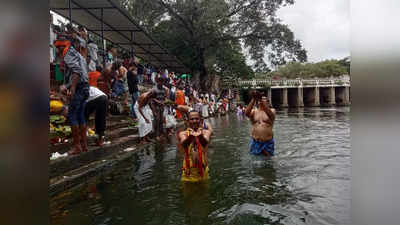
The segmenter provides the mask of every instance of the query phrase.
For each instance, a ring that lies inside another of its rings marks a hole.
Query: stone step
[[[100,147],[89,147],[89,151],[82,153],[78,155],[73,155],[53,160],[50,161],[49,168],[50,172],[49,173],[50,178],[55,178],[53,177],[59,176],[67,172],[75,169],[89,164],[95,161],[108,156],[123,149],[124,147],[133,146],[138,143],[139,139],[138,134],[133,134],[121,137],[114,140],[111,144]]]
[[[119,123],[119,124],[114,126],[118,128],[111,129],[107,129],[105,133],[105,141],[111,141],[111,144],[116,139],[121,137],[130,135],[138,133],[138,129],[137,127],[129,126],[131,124]],[[72,138],[70,138],[67,142],[54,145],[50,145],[49,148],[51,153],[57,152],[61,154],[63,154],[68,151],[72,148]],[[90,146],[95,144],[96,138],[92,136],[89,136],[87,140],[88,146],[90,148],[92,147]]]
[[[49,194],[51,198],[63,192],[76,186],[86,182],[90,179],[102,174],[109,172],[114,168],[114,165],[128,158],[138,150],[136,148],[132,148],[132,150],[126,151],[121,150],[113,153],[108,156],[84,165],[78,168],[69,171],[63,174],[56,177],[50,179],[49,186]]]

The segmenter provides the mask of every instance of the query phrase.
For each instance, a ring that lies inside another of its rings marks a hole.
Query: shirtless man
[[[252,138],[250,148],[250,152],[255,155],[264,154],[268,156],[273,156],[274,154],[273,126],[276,112],[275,109],[269,107],[269,102],[267,96],[261,96],[261,94],[254,91],[250,93],[251,97],[251,100],[247,108],[246,107],[245,115],[250,118],[252,125],[252,129],[251,134]],[[254,105],[258,101],[258,109],[253,109]]]
[[[162,76],[158,76],[157,79],[157,85],[154,86],[152,90],[155,96],[153,99],[151,106],[153,112],[154,118],[154,130],[157,142],[158,141],[160,141],[164,133],[163,129],[164,111],[164,106],[165,102],[169,99],[170,93],[168,88],[164,86],[164,79]]]
[[[151,90],[140,95],[137,102],[135,103],[134,108],[136,114],[138,118],[139,124],[139,135],[141,140],[140,143],[143,144],[150,142],[149,134],[151,133],[153,127],[152,124],[151,115],[152,117],[152,112],[149,106],[149,103],[154,96],[154,94]]]
[[[199,112],[194,111],[190,111],[189,116],[188,129],[179,132],[179,142],[182,147],[184,155],[184,159],[182,169],[182,176],[181,180],[188,182],[198,182],[207,180],[209,178],[208,157],[208,145],[210,141],[211,131],[204,129],[201,125],[201,120]]]

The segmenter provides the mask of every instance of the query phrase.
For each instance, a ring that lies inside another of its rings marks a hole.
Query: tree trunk
[[[193,88],[195,89],[199,89],[201,80],[199,79],[201,79],[201,75],[199,71],[193,71],[191,82]]]
[[[210,90],[213,92],[218,93],[220,90],[220,86],[219,88],[220,82],[220,76],[216,75],[214,75],[212,81]]]
[[[204,48],[200,48],[200,61],[201,65],[200,78],[200,87],[201,91],[205,91],[209,90],[207,86],[208,76],[208,75],[205,62],[205,50]]]

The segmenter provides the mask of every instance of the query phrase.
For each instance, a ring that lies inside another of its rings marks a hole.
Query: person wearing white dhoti
[[[168,136],[171,136],[173,133],[173,129],[175,129],[177,124],[177,122],[175,118],[174,110],[169,106],[170,107],[165,107],[164,109],[165,127],[167,131]]]
[[[151,95],[151,92],[146,92],[140,96],[138,101],[135,103],[134,107],[135,113],[136,113],[139,125],[139,135],[142,144],[146,143],[150,140],[148,136],[152,131],[153,127],[152,120],[153,120],[153,116],[152,111],[148,103]]]
[[[208,110],[209,106],[208,103],[204,97],[202,108],[202,112],[201,113],[203,118],[208,118],[209,116]]]

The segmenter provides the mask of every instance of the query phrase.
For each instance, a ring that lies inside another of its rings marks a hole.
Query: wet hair
[[[201,120],[203,119],[201,113],[193,109],[189,111],[187,115],[189,116],[187,118],[189,119],[190,114],[196,112],[194,113],[198,113],[200,121]]]

